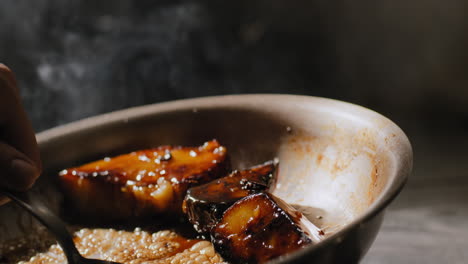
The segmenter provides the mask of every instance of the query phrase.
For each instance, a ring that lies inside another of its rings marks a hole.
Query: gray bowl
[[[280,161],[278,178],[273,192],[305,213],[310,220],[324,230],[327,239],[292,254],[276,259],[271,263],[357,263],[365,254],[374,240],[383,219],[384,209],[396,196],[403,187],[412,168],[412,151],[408,139],[398,126],[386,118],[372,111],[356,105],[328,99],[304,96],[260,94],[210,97],[169,102],[133,108],[93,117],[42,132],[38,136],[45,172],[35,188],[59,210],[61,205],[60,192],[54,183],[57,170],[106,156],[163,144],[196,145],[213,138],[217,139],[228,148],[234,168],[244,168],[277,157]],[[0,242],[21,239],[36,232],[38,226],[12,204],[0,208]]]

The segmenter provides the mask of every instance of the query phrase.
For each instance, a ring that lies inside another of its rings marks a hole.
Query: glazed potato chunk
[[[129,217],[163,213],[173,213],[180,216],[182,212],[182,202],[188,188],[211,181],[227,174],[230,168],[226,148],[220,145],[217,140],[207,142],[203,146],[195,147],[165,146],[151,149],[137,151],[127,154],[90,163],[79,167],[63,170],[59,177],[67,198],[79,212],[85,215],[100,216],[107,218],[122,219]]]
[[[213,243],[222,256],[226,259],[235,263],[264,263],[279,256],[290,253],[312,243],[311,235],[317,236],[319,231],[318,229],[297,211],[283,201],[269,193],[258,193],[243,198],[227,209],[222,218],[212,229],[211,234]]]
[[[204,234],[209,234],[211,229],[221,218],[225,210],[240,199],[254,193],[267,190],[274,176],[275,169],[276,165],[272,160],[261,165],[256,166],[246,170],[236,171],[227,176],[199,186],[191,188],[188,191],[184,201],[183,210],[187,215],[189,220],[198,232]]]

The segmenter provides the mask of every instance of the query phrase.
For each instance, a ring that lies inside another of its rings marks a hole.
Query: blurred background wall
[[[302,0],[285,1],[277,0],[233,1],[105,0],[101,1],[81,0],[64,1],[60,0],[2,0],[0,4],[0,61],[11,67],[17,74],[26,107],[37,131],[95,114],[142,104],[199,96],[238,93],[291,93],[324,96],[349,101],[369,107],[397,119],[431,120],[435,118],[445,120],[449,112],[460,127],[468,115],[468,35],[468,2],[461,0],[392,1]]]

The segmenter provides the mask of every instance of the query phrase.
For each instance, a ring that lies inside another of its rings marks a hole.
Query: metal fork
[[[37,219],[54,235],[66,256],[69,264],[120,264],[115,262],[84,258],[78,251],[75,246],[74,242],[63,221],[57,216],[43,203],[34,194],[26,192],[18,192],[2,189],[0,189],[0,192],[9,198],[27,211]]]

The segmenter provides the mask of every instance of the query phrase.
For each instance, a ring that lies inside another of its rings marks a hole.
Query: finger
[[[23,191],[31,187],[39,175],[37,168],[30,164],[33,164],[26,155],[13,148],[13,147],[5,143],[0,141],[0,167],[2,170],[0,177],[0,187],[6,188],[12,190]],[[10,200],[8,198],[0,195],[0,206],[4,204]]]
[[[9,87],[14,89],[16,94],[19,94],[19,91],[16,79],[13,73],[9,67],[1,63],[0,64],[0,73],[1,71],[3,76],[4,74],[6,78],[4,79],[7,80],[9,83]]]
[[[38,176],[38,171],[34,164],[26,155],[9,145],[5,143],[0,141],[0,167],[2,170],[0,180],[0,186],[9,189],[20,191],[24,191],[31,187],[39,175]]]
[[[0,63],[0,141],[3,142],[0,146],[0,151],[3,152],[0,156],[0,168],[4,168],[10,172],[3,177],[0,174],[0,178],[9,178],[6,184],[11,184],[11,187],[18,190],[30,187],[41,172],[42,166],[36,140],[35,135],[30,122],[23,107],[19,96],[15,77],[9,68]],[[18,176],[12,176],[15,169]],[[29,178],[24,175],[29,174]]]

